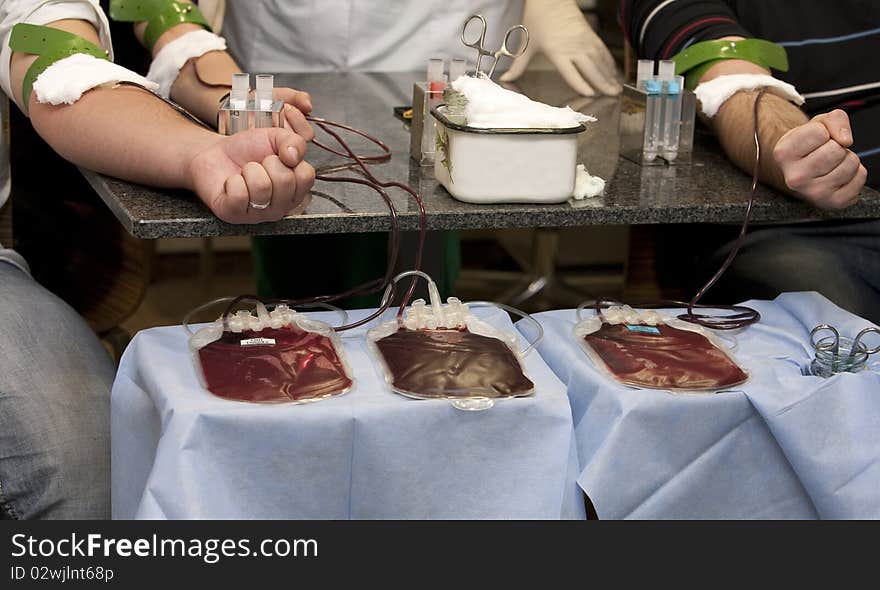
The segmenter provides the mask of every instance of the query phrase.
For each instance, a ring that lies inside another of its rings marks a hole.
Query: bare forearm
[[[193,156],[217,141],[219,136],[188,121],[152,94],[139,88],[122,86],[114,89],[99,88],[88,92],[73,105],[51,106],[32,101],[30,109],[31,122],[36,130],[56,152],[66,159],[78,165],[116,177],[155,186],[194,188],[187,168]]]
[[[229,137],[223,137],[185,118],[155,95],[141,88],[123,85],[114,88],[100,87],[87,91],[74,104],[54,106],[38,102],[37,93],[31,93],[28,111],[34,128],[58,153],[73,163],[117,177],[155,186],[179,187],[193,190],[218,217],[230,223],[257,223],[276,220],[288,214],[295,214],[306,206],[315,171],[303,158],[306,152],[306,141],[299,135],[287,129],[255,129]],[[26,72],[37,56],[14,52],[11,62],[11,83],[17,102],[21,104],[21,88]],[[93,27],[85,21],[67,20],[49,24],[96,42],[97,35]]]
[[[191,188],[193,183],[188,177],[186,166],[193,155],[219,138],[215,134],[188,121],[151,93],[135,87],[122,86],[117,88],[98,88],[88,91],[75,104],[54,106],[38,102],[35,93],[30,96],[29,113],[33,127],[57,153],[75,164],[124,179],[160,186]],[[24,75],[37,56],[15,53],[11,62],[11,83],[20,101]],[[97,44],[97,34],[89,23],[76,20],[63,20],[48,25],[76,34]]]
[[[189,60],[181,69],[171,89],[170,97],[209,125],[216,125],[220,99],[229,92],[233,75],[242,70],[227,51],[210,51],[197,58]],[[311,98],[308,93],[288,88],[275,88],[274,98],[286,103],[284,114],[284,127],[291,129],[310,142],[314,136],[314,131],[303,116],[312,111]],[[182,23],[171,28],[159,37],[153,48],[153,59],[171,42],[191,32],[201,30],[200,26],[190,23]],[[135,27],[135,33],[142,41],[146,23],[137,23]]]
[[[786,184],[782,171],[773,156],[773,150],[780,138],[789,131],[808,122],[807,116],[796,106],[784,99],[773,94],[765,93],[761,99],[759,110],[759,138],[761,147],[760,180],[784,192],[792,192]],[[725,102],[713,120],[713,126],[721,144],[728,156],[738,167],[751,174],[754,166],[755,153],[754,138],[754,104],[758,95],[758,91],[738,92]]]
[[[208,124],[215,125],[220,99],[229,92],[229,88],[218,84],[230,84],[233,74],[241,71],[230,56],[225,52],[211,52],[196,60],[190,61],[182,68],[177,79],[172,87],[171,98],[176,102],[182,105]]]
[[[185,108],[207,123],[214,125],[220,99],[230,90],[222,85],[231,84],[232,76],[241,70],[232,57],[226,51],[212,51],[195,60],[190,60],[181,70],[171,90],[171,98]],[[152,50],[153,59],[169,43],[190,32],[203,30],[198,24],[184,23],[171,28],[158,38]],[[146,23],[138,23],[135,27],[135,33],[142,42]]]
[[[734,163],[749,174],[753,171],[755,154],[754,137],[754,105],[758,91],[742,91],[735,94],[723,104],[714,118],[706,121],[713,127],[725,152]],[[759,137],[761,148],[761,159],[759,173],[760,180],[782,191],[791,193],[778,164],[773,157],[773,149],[781,137],[790,130],[807,122],[808,118],[799,108],[786,100],[773,94],[765,93],[761,100],[759,115]],[[721,76],[733,74],[771,74],[768,70],[744,60],[725,60],[708,69],[700,80],[701,84]],[[723,37],[727,40],[740,40],[740,37]]]
[[[763,94],[759,111],[758,134],[761,147],[760,179],[781,191],[807,200],[819,208],[836,209],[846,207],[857,201],[859,192],[865,181],[867,172],[857,156],[849,148],[853,140],[849,119],[844,111],[836,110],[818,115],[810,119],[796,106],[784,99],[772,94]],[[749,173],[753,170],[755,157],[754,136],[755,127],[754,112],[757,91],[741,91],[729,98],[710,122],[727,154],[735,164]],[[712,66],[701,79],[701,83],[728,74],[770,74],[753,63],[737,60],[727,60]]]

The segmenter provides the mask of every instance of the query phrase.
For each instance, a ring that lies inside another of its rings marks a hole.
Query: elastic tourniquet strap
[[[22,89],[23,106],[26,114],[34,83],[41,73],[54,63],[72,55],[79,53],[89,54],[97,58],[108,60],[108,52],[87,40],[69,32],[49,27],[20,23],[14,26],[11,35],[9,45],[13,51],[36,55],[40,56],[31,66],[26,73]]]
[[[789,65],[785,48],[777,44],[761,39],[745,39],[743,40],[714,40],[697,43],[681,51],[672,58],[676,62],[676,75],[685,75],[687,89],[693,89],[707,70],[720,61],[728,59],[735,59],[746,60],[766,69],[772,69],[780,71],[788,71]]]
[[[147,27],[144,34],[144,42],[148,50],[152,51],[154,45],[161,35],[173,26],[183,23],[191,23],[198,24],[210,32],[211,28],[196,5],[175,0],[111,0],[110,7],[110,16],[113,20],[125,22],[136,22],[147,21]]]

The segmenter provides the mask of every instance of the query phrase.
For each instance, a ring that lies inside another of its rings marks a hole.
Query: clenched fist
[[[773,151],[773,158],[783,174],[786,185],[795,193],[822,209],[841,209],[856,203],[860,191],[866,182],[867,172],[854,152],[848,149],[853,143],[850,121],[846,113],[840,109],[816,116],[805,124],[790,130],[778,140]]]
[[[255,223],[278,220],[287,215],[301,213],[308,204],[309,192],[315,180],[315,169],[303,159],[306,151],[306,141],[299,135],[288,129],[272,128],[250,129],[232,136],[217,136],[217,140],[201,150],[190,161],[188,171],[192,188],[218,218],[229,223]]]

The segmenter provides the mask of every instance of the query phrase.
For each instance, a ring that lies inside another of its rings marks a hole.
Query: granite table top
[[[751,179],[727,161],[713,137],[698,131],[691,165],[643,167],[618,156],[619,99],[608,97],[586,98],[575,95],[554,72],[529,72],[514,88],[548,104],[565,105],[598,118],[579,139],[578,158],[590,172],[607,180],[604,196],[571,204],[468,204],[455,199],[435,180],[432,167],[422,167],[409,157],[409,129],[393,113],[394,107],[410,104],[417,73],[277,74],[275,83],[311,92],[316,116],[347,123],[382,139],[394,152],[390,162],[373,166],[378,178],[405,182],[417,189],[426,203],[429,230],[684,223],[740,223],[745,213]],[[270,223],[237,226],[220,221],[192,193],[142,186],[82,169],[85,177],[133,237],[145,238],[332,233],[387,231],[391,219],[381,198],[367,187],[317,181],[312,192],[313,199],[305,214]],[[753,211],[754,222],[777,222],[880,217],[880,193],[866,187],[858,204],[843,211],[824,212],[765,187],[760,187]],[[418,229],[417,206],[405,192],[390,189],[402,229]],[[307,159],[318,169],[340,163],[342,159],[310,145]],[[368,152],[369,143],[360,147]]]

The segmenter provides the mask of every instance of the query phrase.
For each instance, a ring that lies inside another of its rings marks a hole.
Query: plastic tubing
[[[752,183],[745,217],[738,236],[728,256],[716,272],[689,302],[666,300],[655,302],[629,304],[635,308],[650,309],[680,307],[687,307],[687,312],[677,316],[680,320],[715,330],[733,330],[745,327],[759,321],[761,317],[757,310],[741,305],[701,305],[699,301],[727,270],[741,248],[748,230],[757,189],[760,167],[761,148],[759,134],[759,106],[766,89],[761,89],[756,96],[753,110],[754,122],[753,140],[755,145],[755,159],[752,174]],[[624,304],[613,300],[597,298],[591,302],[585,302],[577,307],[577,320],[581,320],[583,310],[587,307],[593,307],[598,317],[602,318],[602,309],[617,304]],[[735,312],[723,316],[695,313],[694,309],[712,309]]]
[[[346,152],[343,156],[353,159],[360,170],[368,180],[379,187],[386,188],[395,187],[405,191],[412,197],[418,206],[419,214],[419,237],[414,268],[420,271],[427,228],[427,214],[422,200],[416,191],[408,185],[398,182],[383,182],[379,180],[370,172],[365,163],[367,160],[355,154],[339,135],[328,127],[334,126],[352,131],[384,147],[387,151],[386,159],[390,157],[390,150],[382,143],[361,131],[357,130],[345,125],[335,123],[316,117],[307,117],[308,120],[313,122],[332,137],[337,140]],[[414,278],[402,301],[398,314],[399,319],[402,315],[404,309],[412,297],[418,280]],[[336,178],[322,175],[318,179],[328,181],[340,181]]]

